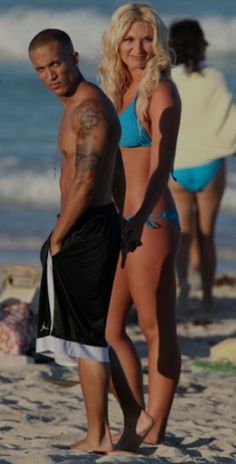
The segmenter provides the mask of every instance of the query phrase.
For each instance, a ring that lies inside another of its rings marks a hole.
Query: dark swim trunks
[[[39,302],[38,333],[36,345],[37,352],[54,358],[59,364],[70,365],[75,365],[77,358],[85,358],[103,362],[109,362],[108,350],[104,335],[107,314],[114,276],[120,248],[120,224],[117,212],[113,204],[90,208],[81,216],[64,239],[61,251],[52,257],[49,252],[50,236],[44,244],[41,250],[41,259],[43,267]]]

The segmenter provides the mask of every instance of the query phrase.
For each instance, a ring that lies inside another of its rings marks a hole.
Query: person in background
[[[188,278],[190,251],[192,252],[194,267],[200,270],[202,290],[202,305],[205,310],[211,309],[213,305],[213,298],[212,291],[216,267],[215,230],[217,216],[225,188],[226,178],[225,157],[234,153],[236,149],[236,108],[229,90],[221,72],[209,66],[205,60],[208,43],[198,21],[190,19],[185,19],[173,23],[170,28],[169,44],[176,57],[176,65],[172,71],[172,77],[178,89],[182,103],[182,113],[174,166],[174,179],[170,179],[169,186],[174,197],[180,218],[181,230],[181,240],[177,258],[177,271],[180,290],[179,302],[187,308],[188,294],[190,287]]]
[[[123,245],[126,251],[136,250],[129,254],[123,268],[118,264],[112,292],[106,329],[106,338],[111,347],[110,352],[113,389],[119,400],[124,416],[124,429],[119,435],[118,448],[133,451],[137,446],[137,436],[129,431],[132,429],[132,418],[138,405],[144,408],[144,403],[141,365],[134,346],[126,331],[126,321],[128,312],[132,304],[136,306],[138,322],[147,344],[148,354],[148,400],[147,411],[154,421],[150,431],[146,430],[145,442],[155,444],[163,442],[169,413],[179,378],[181,361],[176,332],[175,309],[176,298],[175,257],[179,242],[180,232],[176,208],[167,184],[173,166],[181,109],[180,100],[175,86],[170,78],[171,60],[169,52],[167,30],[161,19],[150,5],[139,3],[130,3],[122,6],[115,11],[102,41],[102,58],[98,72],[103,90],[109,97],[117,109],[122,129],[120,144],[126,179],[126,189],[124,207],[125,225],[123,229]],[[131,395],[127,395],[127,384]]]

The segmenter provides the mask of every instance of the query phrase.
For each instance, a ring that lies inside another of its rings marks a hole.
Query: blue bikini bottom
[[[154,214],[150,216],[149,217],[146,221],[145,224],[147,227],[155,229],[160,227],[160,226],[157,221],[160,219],[163,219],[168,220],[175,224],[179,229],[180,227],[179,220],[177,210],[173,208],[174,209],[167,209],[159,213]],[[131,215],[129,215],[124,217],[127,221],[133,218],[135,216]]]
[[[223,163],[224,159],[220,158],[212,161],[209,163],[195,167],[180,169],[175,169],[173,172],[173,178],[184,188],[189,191],[194,192],[201,191],[213,180]]]

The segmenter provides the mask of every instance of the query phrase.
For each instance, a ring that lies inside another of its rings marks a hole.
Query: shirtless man
[[[98,87],[86,81],[78,68],[78,53],[74,51],[70,38],[65,32],[55,29],[47,29],[38,33],[31,41],[29,47],[29,57],[40,79],[61,101],[64,108],[60,126],[58,143],[62,158],[60,182],[61,200],[61,210],[54,228],[41,250],[43,270],[40,294],[38,335],[36,347],[37,351],[54,357],[57,362],[68,365],[78,362],[79,375],[88,418],[88,430],[85,438],[71,446],[86,451],[109,452],[112,448],[107,412],[107,389],[109,373],[108,366],[108,350],[104,335],[105,324],[110,296],[120,245],[120,223],[117,212],[112,202],[113,177],[117,158],[120,127],[114,108],[110,101]]]

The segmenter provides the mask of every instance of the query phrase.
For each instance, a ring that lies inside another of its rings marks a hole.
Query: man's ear
[[[73,60],[74,64],[78,65],[79,61],[79,53],[78,52],[74,52],[73,55]]]

